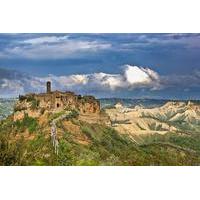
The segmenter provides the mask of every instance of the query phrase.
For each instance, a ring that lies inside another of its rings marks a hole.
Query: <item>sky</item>
[[[84,95],[94,95],[98,98],[108,97],[131,98],[179,99],[200,99],[200,34],[180,33],[176,33],[156,34],[152,33],[146,34],[141,33],[119,34],[77,34],[73,33],[51,34],[42,33],[28,34],[21,34],[0,34],[0,97],[11,97],[31,92],[45,92],[45,82],[51,80],[53,90],[72,91]]]

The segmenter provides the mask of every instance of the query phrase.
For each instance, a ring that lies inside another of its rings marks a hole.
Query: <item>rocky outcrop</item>
[[[15,104],[14,111],[14,119],[15,121],[19,119],[19,120],[23,118],[25,114],[29,114],[27,115],[33,117],[38,117],[44,113],[45,112],[59,112],[63,110],[75,110],[81,114],[99,114],[100,112],[100,102],[92,96],[85,96],[77,95],[72,92],[65,92],[55,91],[53,92],[44,93],[38,94],[28,94],[24,96],[19,96],[19,101]]]

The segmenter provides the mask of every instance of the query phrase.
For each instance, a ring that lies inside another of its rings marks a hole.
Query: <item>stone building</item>
[[[34,102],[34,107],[37,108],[43,108],[43,109],[56,112],[56,111],[60,111],[64,109],[74,109],[78,111],[82,114],[93,113],[99,113],[100,111],[100,104],[99,100],[95,99],[95,97],[91,96],[86,96],[76,95],[75,93],[71,92],[51,91],[51,82],[47,81],[47,89],[46,93],[35,94],[35,93],[28,94],[24,96],[19,96],[19,101],[16,107],[20,107],[27,106],[26,103],[31,101]]]

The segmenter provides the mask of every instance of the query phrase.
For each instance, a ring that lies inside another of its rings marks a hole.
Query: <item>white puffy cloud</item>
[[[159,75],[155,72],[152,70],[148,68],[139,67],[135,66],[126,65],[126,66],[125,70],[124,75],[127,81],[130,85],[141,84],[147,85],[152,83],[154,81],[158,81],[159,79]]]
[[[8,79],[4,79],[0,84],[0,91],[2,91],[13,94],[19,93],[20,94],[30,92],[45,92],[46,81],[52,81],[52,86],[54,90],[63,90],[61,91],[71,90],[76,92],[85,93],[89,94],[92,90],[93,93],[103,92],[107,92],[111,91],[112,92],[120,90],[133,90],[136,88],[146,88],[155,90],[160,88],[160,78],[158,74],[152,70],[148,68],[139,67],[135,66],[125,65],[122,73],[118,74],[95,73],[93,74],[78,74],[63,76],[59,76],[51,75],[44,77],[27,77],[23,76],[16,80],[12,78]]]
[[[142,69],[144,68],[139,68],[135,66],[131,67],[133,66],[127,66],[127,69],[125,71],[125,75],[126,79],[130,84],[147,83],[152,80],[149,79],[149,75]]]
[[[86,89],[90,89],[103,90],[107,90],[128,89],[132,89],[136,88],[145,87],[152,89],[158,89],[160,84],[159,75],[155,72],[152,70],[148,68],[139,67],[135,66],[125,65],[124,67],[124,71],[120,74],[110,74],[102,73],[87,74],[83,74],[64,76],[56,76],[52,75],[44,78],[42,79],[46,81],[48,80],[52,81],[57,87],[69,89],[73,89],[77,87],[82,87],[85,92]]]

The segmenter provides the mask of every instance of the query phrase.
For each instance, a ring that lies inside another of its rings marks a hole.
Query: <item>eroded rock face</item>
[[[14,121],[21,120],[23,119],[25,115],[24,111],[18,111],[14,113],[13,118]]]
[[[85,114],[89,113],[87,114],[92,113],[99,113],[100,111],[100,102],[93,97],[91,96],[86,96],[81,99],[77,101],[77,107],[81,113],[87,113]]]
[[[71,92],[64,92],[57,91],[53,92],[37,94],[28,94],[24,96],[20,96],[18,101],[15,106],[14,120],[21,119],[22,119],[25,114],[27,114],[32,117],[37,117],[41,115],[46,111],[51,112],[59,112],[63,110],[72,110],[72,109],[76,110],[81,114],[88,114],[93,113],[97,114],[100,113],[100,102],[92,96],[83,96],[77,95]]]
[[[134,108],[128,108],[124,107],[120,108],[111,108],[105,109],[105,113],[106,112],[110,118],[111,122],[111,126],[119,132],[123,134],[136,135],[149,134],[164,134],[170,132],[174,132],[185,133],[185,131],[193,132],[200,123],[200,104],[196,104],[191,102],[185,103],[187,102],[173,102],[169,101],[165,105],[158,107],[151,108],[147,108],[139,106],[135,106]]]
[[[40,116],[41,116],[41,114],[40,110],[32,110],[28,109],[26,110],[18,111],[14,113],[13,118],[14,121],[21,120],[25,117],[26,114],[30,117],[36,118]]]

